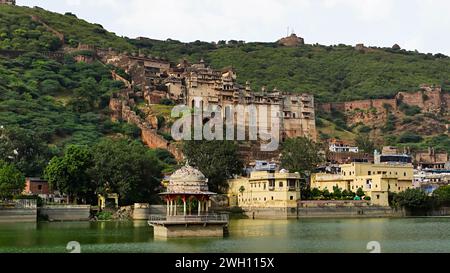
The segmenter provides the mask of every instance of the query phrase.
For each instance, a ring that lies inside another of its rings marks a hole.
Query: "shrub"
[[[107,211],[103,211],[99,212],[96,216],[98,220],[103,221],[107,221],[112,219],[113,215],[111,212]]]
[[[398,142],[401,143],[419,143],[423,141],[423,138],[420,136],[414,133],[410,132],[405,132],[398,138]]]
[[[159,104],[164,105],[171,106],[175,105],[175,102],[172,100],[165,98],[161,99],[161,100]]]
[[[360,132],[358,133],[369,133],[373,130],[368,126],[364,125],[361,127],[360,127],[358,131]]]
[[[407,104],[402,103],[399,108],[401,111],[405,113],[405,115],[410,116],[414,116],[421,113],[421,108],[417,106],[411,106]]]

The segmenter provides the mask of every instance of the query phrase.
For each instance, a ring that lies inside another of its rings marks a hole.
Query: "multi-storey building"
[[[264,124],[270,131],[271,127],[270,119],[276,118],[280,126],[280,139],[284,140],[288,138],[302,137],[304,136],[314,140],[317,138],[317,133],[315,121],[315,115],[314,96],[305,93],[298,94],[283,92],[276,90],[269,92],[264,88],[259,92],[252,91],[248,82],[243,86],[237,83],[237,74],[230,68],[222,70],[215,70],[207,66],[202,60],[199,64],[190,65],[185,62],[170,71],[169,76],[165,81],[170,98],[192,107],[197,107],[205,110],[212,106],[218,106],[221,110],[224,118],[238,106],[266,106],[268,111],[267,114],[267,119],[258,119],[258,126],[263,125],[261,122],[268,122],[268,124]],[[234,113],[234,122],[238,125],[238,113]],[[245,126],[249,126],[249,120],[248,117],[244,119]]]
[[[413,184],[414,168],[412,164],[394,164],[390,163],[380,164],[358,163],[341,165],[341,171],[337,174],[329,174],[321,173],[313,175],[311,182],[311,188],[316,188],[322,190],[328,189],[331,193],[335,187],[345,190],[355,192],[360,188],[364,191],[368,198],[369,196],[373,205],[389,206],[388,195],[389,192],[398,193],[413,188]]]
[[[291,173],[283,170],[279,172],[257,171],[251,173],[249,177],[242,177],[234,179],[228,181],[229,186],[228,195],[231,207],[252,208],[297,208],[297,203],[301,197],[300,183],[301,177],[299,173]]]

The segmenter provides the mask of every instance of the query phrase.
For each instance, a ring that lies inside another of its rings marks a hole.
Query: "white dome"
[[[170,181],[205,181],[206,183],[206,178],[204,174],[200,171],[199,170],[192,167],[193,166],[186,165],[172,174],[170,178]]]

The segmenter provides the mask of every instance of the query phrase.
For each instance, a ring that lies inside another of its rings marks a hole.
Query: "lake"
[[[0,253],[60,253],[69,252],[66,248],[68,242],[73,241],[79,242],[81,246],[81,252],[88,253],[205,253],[281,253],[368,253],[367,244],[372,241],[380,242],[382,252],[393,253],[450,253],[450,218],[403,218],[401,219],[313,219],[291,220],[266,220],[232,219],[229,228],[230,235],[222,239],[209,238],[201,239],[171,239],[167,240],[153,239],[152,229],[145,221],[133,222],[78,222],[21,224],[0,224]]]

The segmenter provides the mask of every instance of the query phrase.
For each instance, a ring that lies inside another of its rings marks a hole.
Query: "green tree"
[[[357,193],[356,191],[356,196],[360,197],[360,198],[366,195],[365,194],[365,193],[362,188],[358,188]]]
[[[310,139],[303,137],[300,138],[290,139],[283,143],[282,148],[281,166],[286,169],[292,172],[298,172],[304,176],[309,176],[318,165],[324,161],[323,157],[320,153],[320,147]]]
[[[342,199],[343,194],[342,189],[336,186],[334,186],[333,189],[333,197],[338,200]]]
[[[10,198],[21,193],[25,187],[25,178],[23,174],[12,164],[7,163],[3,161],[0,161],[0,198],[4,199],[6,198]]]
[[[322,191],[316,188],[315,188],[311,190],[311,197],[314,199],[319,199],[322,195],[323,194]]]
[[[219,192],[226,192],[227,186],[226,181],[235,175],[242,173],[243,163],[238,154],[238,148],[237,144],[231,141],[185,141],[183,144],[183,152],[190,165],[199,169],[209,180],[210,191]]]
[[[49,182],[50,186],[54,189],[58,190],[63,193],[68,195],[70,200],[77,203],[80,199],[86,203],[94,198],[95,189],[91,179],[88,173],[88,169],[92,166],[93,163],[91,154],[88,148],[84,146],[69,146],[62,157],[54,157],[50,162],[45,171],[45,177]]]
[[[430,203],[430,199],[429,197],[423,190],[419,189],[408,189],[405,191],[397,194],[394,198],[394,202],[396,205],[410,209],[418,209],[425,208],[429,207]]]
[[[46,163],[50,156],[50,150],[40,135],[33,131],[15,127],[9,127],[0,129],[0,160],[14,164],[21,172],[28,176],[40,176],[42,173]]]
[[[80,87],[74,90],[74,97],[70,103],[72,106],[74,111],[81,113],[89,112],[96,108],[98,104],[99,94],[96,81],[92,77],[82,81]]]
[[[375,145],[373,141],[370,138],[369,134],[365,134],[362,133],[358,134],[355,140],[356,144],[359,148],[362,151],[366,153],[372,154],[375,150]]]
[[[447,206],[450,205],[450,186],[444,186],[439,188],[433,192],[433,198],[437,201],[439,205]]]
[[[159,191],[162,166],[161,162],[157,159],[153,152],[139,142],[126,139],[110,140],[112,139],[105,139],[93,147],[92,153],[93,157],[93,164],[89,171],[96,184],[97,192],[102,194],[111,193],[119,193],[122,204],[126,204],[155,202],[160,200],[157,194]]]

